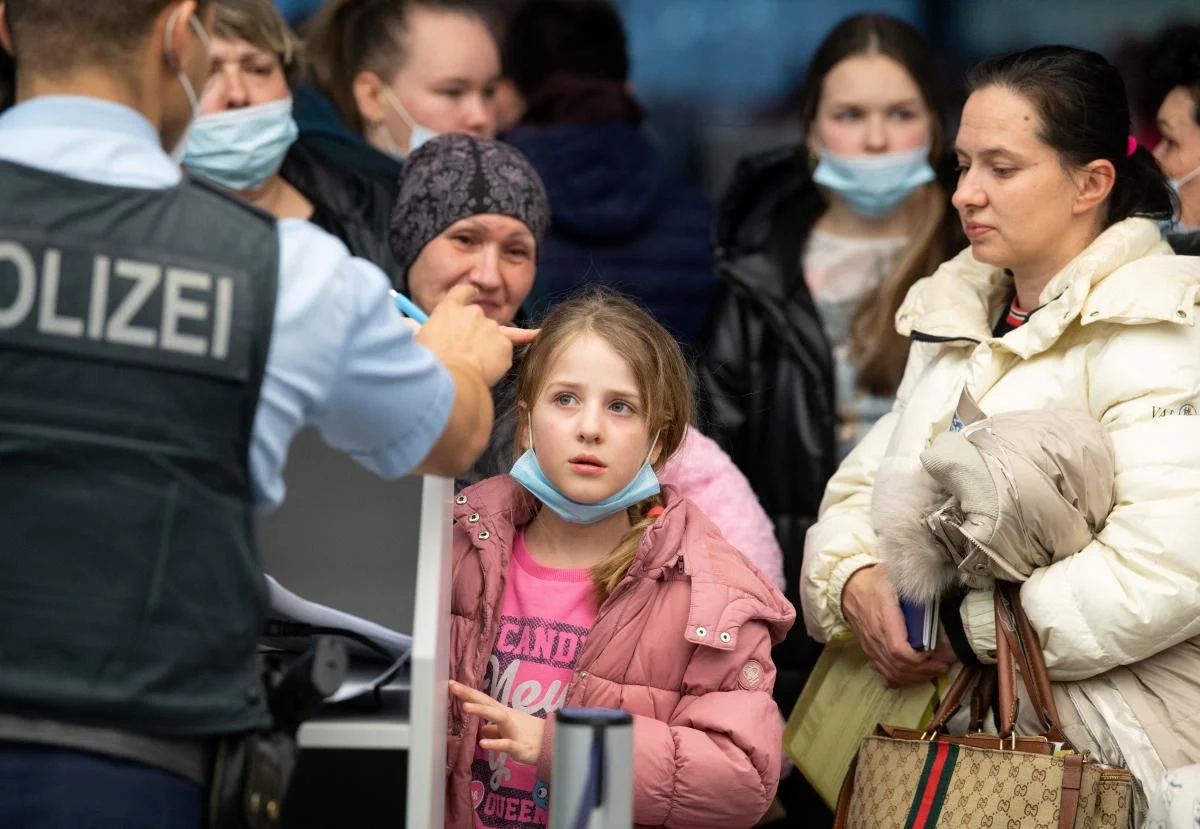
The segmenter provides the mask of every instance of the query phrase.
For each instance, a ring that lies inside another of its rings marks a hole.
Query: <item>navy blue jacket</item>
[[[504,137],[527,156],[547,187],[552,215],[551,234],[539,252],[537,278],[527,309],[535,321],[542,318],[550,306],[588,284],[602,284],[639,300],[686,348],[695,348],[707,324],[716,286],[710,242],[712,208],[702,194],[679,176],[636,126],[620,120],[591,123],[569,123],[520,127]]]

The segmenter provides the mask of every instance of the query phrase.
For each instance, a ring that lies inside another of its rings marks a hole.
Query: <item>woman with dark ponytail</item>
[[[1115,451],[1115,508],[1080,553],[1036,570],[1022,586],[1020,598],[1038,635],[1069,738],[1104,762],[1128,767],[1141,787],[1153,786],[1166,768],[1200,761],[1195,717],[1200,699],[1200,417],[1200,331],[1195,324],[1200,283],[1200,258],[1174,255],[1155,223],[1174,212],[1174,197],[1154,159],[1130,134],[1130,115],[1121,75],[1101,55],[1067,46],[1044,46],[986,61],[973,70],[955,147],[960,171],[952,200],[971,246],[913,287],[897,314],[897,328],[913,342],[896,404],[846,460],[831,481],[817,522],[807,536],[801,590],[808,631],[822,641],[852,630],[884,679],[894,686],[913,685],[962,663],[994,661],[996,636],[991,589],[942,595],[939,646],[921,654],[908,646],[894,584],[902,581],[904,561],[881,562],[871,502],[879,492],[894,497],[934,435],[963,428],[958,404],[969,396],[986,415],[1019,410],[1068,410],[1088,414],[1107,430]],[[1135,815],[1144,816],[1145,801],[1140,792]]]

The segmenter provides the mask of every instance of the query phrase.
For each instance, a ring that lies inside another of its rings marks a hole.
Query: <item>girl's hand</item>
[[[518,762],[533,765],[538,764],[545,728],[545,720],[503,705],[485,694],[451,680],[449,684],[451,693],[464,703],[462,708],[466,713],[479,716],[489,721],[481,729],[480,747],[486,750],[505,753]]]

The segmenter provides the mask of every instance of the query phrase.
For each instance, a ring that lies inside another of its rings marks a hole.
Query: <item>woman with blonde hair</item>
[[[294,112],[293,90],[301,88],[305,64],[302,45],[270,0],[215,0],[210,76],[200,95],[200,113],[189,134],[182,164],[194,174],[230,190],[280,219],[306,220],[339,239],[356,256],[375,264],[395,281],[399,274],[386,239],[396,176],[356,170],[323,153],[322,148],[301,135]],[[359,154],[379,155],[364,145]]]

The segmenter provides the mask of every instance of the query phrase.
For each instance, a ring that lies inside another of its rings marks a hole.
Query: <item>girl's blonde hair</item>
[[[524,413],[530,411],[544,387],[550,366],[563,348],[582,335],[593,334],[606,342],[627,362],[635,378],[648,434],[658,436],[659,455],[652,465],[657,473],[681,445],[693,412],[689,370],[678,344],[644,309],[620,295],[605,289],[593,289],[558,305],[542,323],[539,335],[524,354],[516,384],[516,403]],[[645,531],[655,522],[649,511],[664,504],[661,495],[655,495],[627,509],[632,526],[608,557],[592,569],[592,576],[601,600],[605,599],[624,577],[633,562]],[[520,437],[528,428],[528,417],[517,417],[516,455],[522,454]]]

